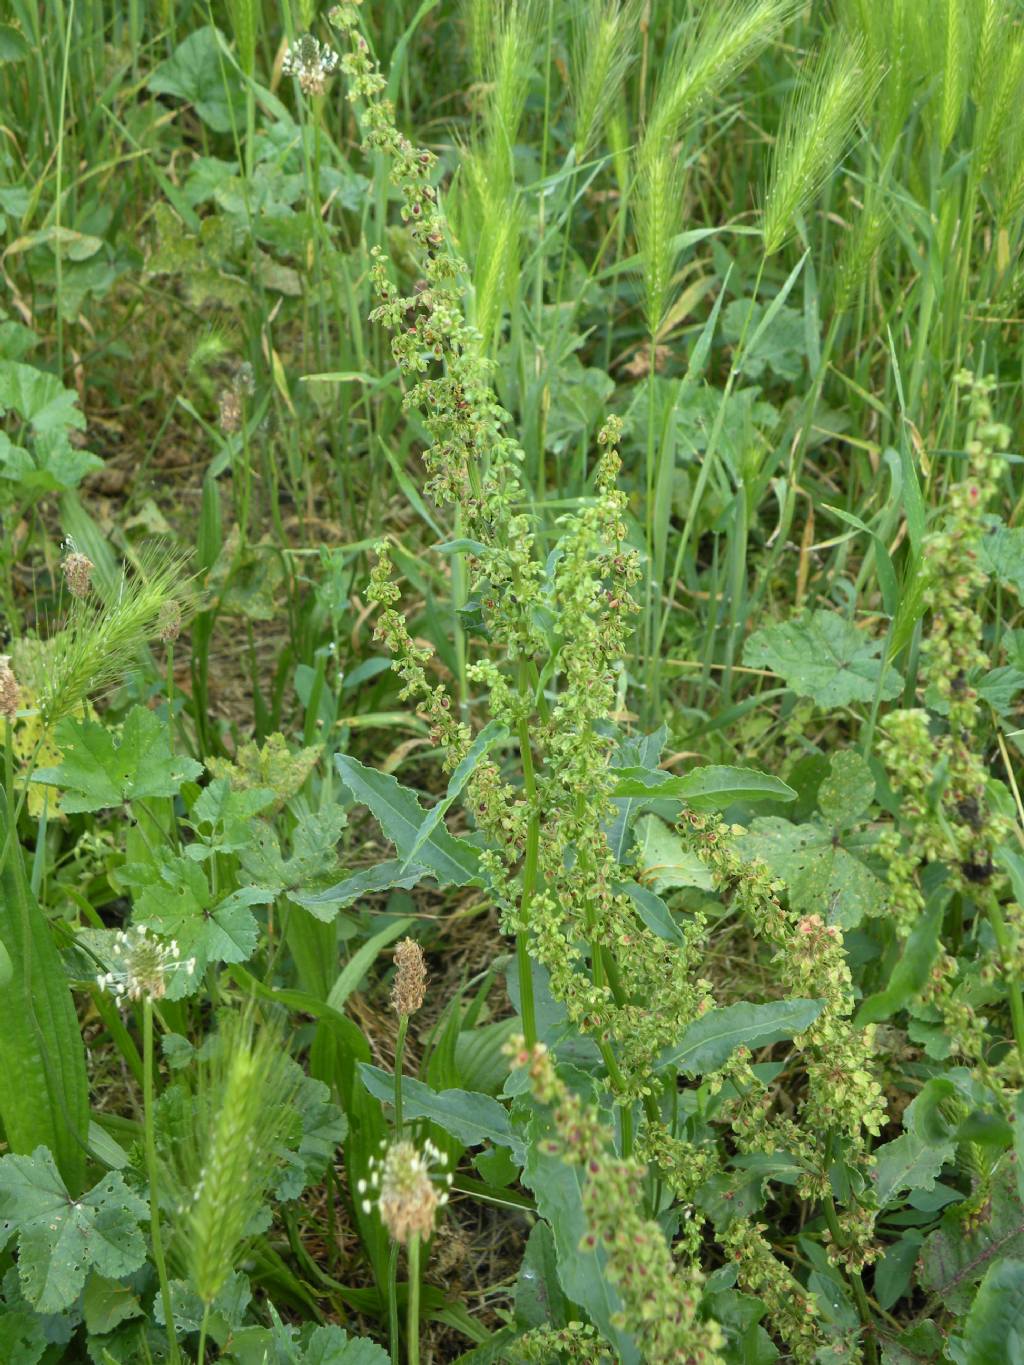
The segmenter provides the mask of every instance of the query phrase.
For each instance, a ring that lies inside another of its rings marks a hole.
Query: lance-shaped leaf
[[[521,1162],[523,1156],[521,1141],[513,1132],[507,1111],[497,1100],[486,1094],[458,1089],[436,1090],[412,1078],[402,1077],[402,1106],[407,1119],[429,1119],[469,1148],[488,1142],[510,1148]],[[363,1082],[374,1097],[389,1103],[394,1100],[394,1075],[369,1064],[360,1063],[358,1068]]]
[[[735,1049],[742,1044],[751,1049],[794,1037],[804,1031],[818,1018],[826,1002],[820,999],[791,999],[763,1004],[740,1003],[709,1011],[688,1027],[679,1043],[664,1052],[659,1061],[659,1068],[673,1067],[692,1076],[715,1071],[724,1064]]]
[[[336,762],[340,775],[356,800],[369,807],[387,838],[395,845],[400,859],[405,860],[411,858],[422,828],[429,817],[423,810],[415,793],[404,787],[391,775],[366,766],[347,755],[337,755]],[[438,824],[418,848],[415,861],[442,885],[464,886],[481,877],[479,854],[472,845],[449,834],[442,824]]]
[[[148,709],[137,705],[127,714],[119,741],[105,725],[87,719],[65,718],[56,727],[56,741],[63,757],[58,767],[37,770],[36,780],[63,788],[61,807],[66,813],[92,812],[119,805],[133,799],[175,796],[184,781],[196,778],[202,771],[202,765],[189,757],[171,753],[166,726]]]
[[[508,738],[508,729],[492,720],[478,735],[466,755],[457,766],[450,779],[445,797],[433,807],[423,822],[410,850],[404,858],[403,869],[416,864],[421,851],[441,825],[444,815],[461,793],[478,765],[490,748]]]
[[[764,800],[793,801],[798,794],[779,778],[751,769],[727,766],[710,765],[696,768],[687,774],[676,776],[660,769],[626,768],[617,771],[612,796],[624,798],[645,797],[649,800],[673,799],[682,801],[697,810],[721,810],[737,802]]]
[[[57,1313],[69,1307],[81,1293],[90,1266],[109,1279],[120,1279],[138,1269],[145,1261],[145,1243],[137,1224],[148,1216],[146,1204],[128,1188],[119,1172],[108,1173],[97,1186],[77,1200],[70,1195],[47,1148],[39,1147],[30,1156],[8,1155],[0,1158],[0,1228],[18,1232],[18,1274],[25,1298],[39,1313]]]

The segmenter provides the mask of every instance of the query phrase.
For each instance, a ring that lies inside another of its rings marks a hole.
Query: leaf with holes
[[[751,857],[763,859],[773,873],[788,884],[791,907],[800,912],[821,914],[825,921],[845,929],[854,927],[866,917],[882,914],[886,903],[885,885],[871,870],[844,846],[838,835],[817,822],[797,825],[777,817],[764,817],[753,821],[747,834],[738,838],[737,845],[741,852]]]
[[[118,1279],[138,1269],[145,1261],[145,1242],[137,1225],[149,1215],[146,1204],[128,1188],[119,1172],[109,1172],[98,1185],[77,1200],[70,1195],[47,1148],[39,1147],[29,1156],[8,1154],[0,1159],[0,1230],[18,1234],[18,1274],[25,1298],[39,1313],[57,1313],[71,1306],[83,1288],[89,1267],[108,1279]]]
[[[767,668],[781,676],[790,688],[826,709],[855,703],[871,703],[877,694],[885,701],[897,696],[903,687],[902,677],[881,659],[883,644],[839,614],[825,610],[817,610],[802,618],[765,627],[754,632],[747,640],[743,655],[746,665]]]

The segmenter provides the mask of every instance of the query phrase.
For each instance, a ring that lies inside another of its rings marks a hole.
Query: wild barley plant
[[[423,253],[423,283],[411,297],[399,293],[380,254],[372,268],[380,302],[372,316],[393,330],[392,354],[409,381],[406,405],[419,408],[431,440],[424,453],[428,493],[456,509],[469,549],[470,589],[481,603],[489,647],[479,648],[468,678],[486,690],[489,712],[517,742],[521,782],[516,782],[491,758],[478,765],[467,787],[470,810],[489,844],[481,858],[506,931],[515,934],[525,1059],[538,1057],[531,963],[542,964],[572,1023],[598,1043],[619,1117],[621,1152],[607,1188],[595,1183],[590,1212],[597,1229],[609,1229],[643,1177],[637,1154],[652,1162],[670,1189],[691,1194],[720,1158],[682,1138],[662,1115],[657,1058],[712,1001],[711,985],[699,975],[706,922],[698,912],[683,931],[683,947],[651,933],[617,885],[622,873],[608,843],[610,726],[635,606],[629,592],[639,579],[638,556],[625,545],[624,498],[615,485],[619,423],[610,418],[599,436],[594,498],[561,519],[556,554],[542,559],[520,481],[522,456],[493,393],[477,337],[465,320],[459,289],[464,266],[448,246],[431,173],[435,159],[400,135],[350,3],[331,14],[351,45],[341,63],[370,148],[387,152],[411,237]],[[788,966],[787,985],[823,996],[829,1006],[800,1051],[812,1083],[803,1126],[769,1114],[772,1098],[753,1078],[742,1055],[723,1073],[741,1081],[732,1123],[749,1148],[782,1139],[806,1162],[805,1194],[825,1201],[835,1256],[850,1268],[864,1317],[871,1318],[856,1271],[870,1257],[870,1195],[839,1215],[832,1205],[828,1171],[840,1155],[849,1169],[866,1163],[866,1137],[880,1122],[879,1088],[870,1073],[871,1037],[849,1025],[852,992],[840,936],[816,917],[791,917],[778,900],[782,888],[738,860],[719,864],[729,844],[716,827],[700,827],[698,845],[759,936],[774,944]],[[629,1328],[658,1342],[658,1358],[717,1360],[719,1329],[697,1317],[696,1259],[646,1291],[647,1255],[626,1258],[616,1272]],[[417,700],[448,772],[466,758],[472,735],[443,688],[425,672],[430,651],[412,640],[386,548],[382,545],[368,595],[381,608],[375,632],[388,645],[406,697]],[[728,1233],[749,1263],[749,1284],[776,1286],[774,1323],[803,1361],[821,1345],[808,1299],[754,1228]],[[656,1264],[663,1246],[653,1224],[635,1230]],[[563,1106],[576,1103],[544,1082],[540,1094]],[[638,1134],[633,1115],[638,1102],[645,1116]],[[662,1321],[663,1295],[676,1305]]]

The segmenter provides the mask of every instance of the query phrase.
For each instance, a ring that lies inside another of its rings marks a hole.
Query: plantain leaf
[[[469,1148],[487,1142],[510,1148],[519,1161],[523,1160],[522,1143],[512,1129],[507,1110],[497,1099],[485,1094],[458,1089],[436,1090],[412,1078],[402,1077],[402,1106],[407,1119],[427,1118]],[[394,1076],[373,1065],[360,1063],[358,1069],[363,1082],[374,1098],[391,1103],[394,1097]]]
[[[42,1144],[53,1152],[67,1186],[76,1193],[83,1187],[89,1115],[85,1051],[79,1023],[63,966],[49,927],[27,881],[20,843],[13,839],[0,878],[0,934],[10,971],[10,983],[0,990],[0,1114],[9,1147],[15,1153],[29,1153]],[[0,795],[0,848],[6,841],[8,828],[5,804]]]

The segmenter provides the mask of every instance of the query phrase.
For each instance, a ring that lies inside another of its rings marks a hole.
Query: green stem
[[[143,1087],[144,1109],[144,1140],[150,1199],[150,1217],[153,1258],[157,1270],[171,1362],[180,1361],[175,1331],[170,1291],[161,1233],[158,1192],[159,1188],[154,1119],[153,1004],[148,996],[143,999]],[[204,1328],[200,1343],[199,1365],[203,1363],[203,1338],[205,1334],[205,1315]]]
[[[851,1269],[848,1275],[863,1328],[863,1337],[869,1362],[876,1362],[878,1358],[874,1319],[860,1273]],[[848,1240],[842,1230],[832,1194],[828,1192],[823,1201],[824,1216],[835,1246],[839,1250],[848,1244]],[[831,1166],[833,1142],[833,1134],[829,1132],[826,1144],[826,1179]]]
[[[394,1119],[396,1140],[401,1139],[403,1123],[402,1094],[402,1078],[404,1050],[409,1019],[408,1014],[402,1014],[399,1021],[394,1068]]]
[[[197,1359],[197,1365],[205,1365],[205,1356],[206,1342],[211,1306],[208,1302],[204,1308],[203,1317],[201,1323]]]
[[[409,1365],[419,1365],[419,1320],[420,1298],[420,1242],[418,1236],[413,1235],[409,1243],[407,1252],[408,1268],[407,1321],[407,1358]]]
[[[398,1242],[392,1242],[390,1251],[388,1265],[388,1307],[390,1352],[393,1365],[400,1365],[400,1349],[399,1320],[397,1294],[397,1281],[399,1246]]]
[[[1014,1035],[1021,1062],[1024,1066],[1024,1001],[1022,997],[1021,986],[1013,966],[1013,954],[1011,940],[1001,908],[993,896],[988,903],[989,918],[996,939],[1002,966],[1006,977],[1007,989]]]
[[[527,1047],[532,1048],[537,1042],[536,1022],[531,963],[528,945],[528,917],[530,904],[536,887],[540,829],[539,813],[536,808],[536,783],[530,739],[528,718],[524,715],[518,725],[518,736],[523,772],[523,785],[529,811],[526,848],[523,869],[518,931],[516,937],[516,949],[523,1030]],[[520,662],[519,681],[520,696],[525,699],[530,693],[527,662]]]

